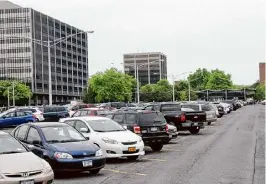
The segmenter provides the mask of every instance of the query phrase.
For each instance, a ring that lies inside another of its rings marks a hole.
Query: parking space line
[[[116,173],[125,174],[132,175],[143,176],[147,176],[147,174],[139,173],[131,173],[123,171],[116,170],[112,169],[107,169],[105,168],[101,170],[103,170],[112,172]]]
[[[159,159],[147,158],[140,158],[144,160],[157,161],[161,162],[165,162],[167,161],[163,159]]]

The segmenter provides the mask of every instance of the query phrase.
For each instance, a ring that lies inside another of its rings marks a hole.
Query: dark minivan
[[[42,106],[44,107],[39,107],[40,109],[43,113],[43,115],[45,119],[44,121],[47,122],[58,122],[60,118],[64,118],[69,117],[69,113],[67,108],[63,106]]]
[[[106,117],[110,118],[117,122],[129,130],[141,136],[143,140],[145,145],[150,147],[154,151],[160,151],[163,147],[164,142],[168,141],[170,136],[167,132],[167,128],[168,129],[166,121],[162,113],[157,111],[139,110],[121,110],[110,114],[106,115]]]

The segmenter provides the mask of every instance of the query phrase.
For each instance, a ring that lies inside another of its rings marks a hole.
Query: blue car
[[[106,161],[101,149],[97,146],[91,143],[91,142],[75,129],[67,124],[61,123],[41,122],[43,123],[31,123],[22,125],[13,130],[11,134],[16,138],[26,145],[31,151],[40,157],[46,160],[51,166],[55,172],[72,171],[89,171],[93,174],[97,174],[105,165]]]
[[[36,120],[34,116],[33,116],[31,112],[21,111],[17,110],[13,110],[11,111],[7,111],[0,114],[0,126],[1,128],[5,127],[9,127],[13,126],[22,125],[20,124],[35,122]]]

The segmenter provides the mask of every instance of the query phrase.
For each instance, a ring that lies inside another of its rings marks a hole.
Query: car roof
[[[47,127],[58,127],[69,126],[67,124],[56,122],[38,122],[36,123],[27,123],[30,125],[42,128]]]
[[[109,119],[109,118],[98,116],[84,116],[80,117],[76,117],[68,118],[63,118],[69,120],[74,119],[89,120],[104,120]]]
[[[80,111],[85,110],[109,110],[104,108],[90,107],[92,108],[84,108],[80,109]]]

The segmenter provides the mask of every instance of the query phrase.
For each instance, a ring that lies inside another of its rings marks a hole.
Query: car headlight
[[[105,143],[112,144],[117,144],[119,143],[115,140],[114,140],[107,138],[102,138],[102,139]]]
[[[70,154],[61,152],[55,152],[54,155],[55,158],[58,159],[73,159],[73,158]]]
[[[103,152],[100,148],[97,152],[96,150],[95,156],[98,157],[103,155]]]

